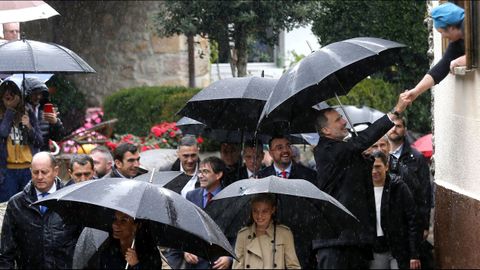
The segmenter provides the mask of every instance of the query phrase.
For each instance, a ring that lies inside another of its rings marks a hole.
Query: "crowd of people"
[[[432,195],[428,161],[406,141],[406,121],[402,114],[416,97],[443,79],[451,68],[464,64],[463,33],[463,9],[451,3],[445,3],[432,10],[434,25],[441,34],[452,41],[443,60],[434,66],[416,87],[399,95],[397,103],[391,111],[355,136],[349,136],[346,119],[333,108],[320,110],[315,121],[315,126],[320,138],[313,150],[315,169],[298,161],[298,154],[287,136],[280,134],[272,136],[266,152],[262,143],[252,141],[241,145],[225,142],[220,145],[220,157],[210,156],[200,160],[199,149],[195,136],[185,136],[181,139],[176,153],[178,158],[170,170],[182,172],[179,176],[164,186],[201,208],[207,208],[212,199],[227,186],[241,179],[261,178],[273,175],[285,179],[305,179],[343,204],[358,219],[359,225],[345,230],[330,238],[311,239],[310,254],[297,251],[293,236],[302,232],[292,230],[276,219],[277,202],[273,194],[262,194],[252,197],[250,205],[251,213],[248,225],[240,230],[235,239],[229,239],[234,247],[236,257],[222,256],[209,261],[194,254],[166,247],[158,247],[148,238],[137,234],[143,223],[117,210],[113,216],[109,237],[86,260],[84,267],[105,269],[124,268],[125,264],[132,269],[175,268],[187,269],[304,268],[327,268],[416,269],[432,267],[427,238],[429,233]],[[45,104],[49,104],[48,89],[44,83],[33,77],[24,80],[25,96],[21,91],[22,87],[7,78],[0,86],[0,200],[8,203],[2,226],[0,248],[0,268],[71,268],[79,265],[73,260],[80,234],[86,230],[71,220],[66,220],[53,210],[32,203],[67,186],[103,178],[134,178],[143,172],[140,168],[140,153],[137,146],[127,143],[120,144],[112,151],[100,145],[87,154],[74,155],[68,164],[69,179],[59,179],[59,163],[49,151],[48,140],[57,140],[65,135],[62,124],[55,111],[45,110]],[[17,33],[4,25],[4,36]],[[264,162],[269,155],[271,162]]]

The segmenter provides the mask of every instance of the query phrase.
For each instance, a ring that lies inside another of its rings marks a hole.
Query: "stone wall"
[[[154,22],[155,13],[162,7],[162,2],[158,1],[46,1],[62,15],[47,19],[22,24],[22,29],[30,39],[57,43],[74,51],[89,63],[98,72],[94,74],[71,75],[78,87],[86,94],[90,105],[100,105],[104,97],[120,89],[138,86],[171,85],[188,86],[188,59],[186,37],[182,36],[176,36],[169,38],[157,37]],[[197,38],[195,63],[196,67],[196,87],[204,87],[210,83],[208,42]],[[202,49],[204,54],[203,58],[198,57]]]

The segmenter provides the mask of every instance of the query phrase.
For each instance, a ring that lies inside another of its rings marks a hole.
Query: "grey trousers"
[[[390,251],[382,253],[374,253],[373,252],[374,260],[370,261],[370,269],[399,269],[397,261],[392,255]]]

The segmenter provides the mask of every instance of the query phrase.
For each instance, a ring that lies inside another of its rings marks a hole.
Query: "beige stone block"
[[[148,41],[138,41],[135,47],[136,52],[139,53],[144,53],[148,51],[149,45]]]
[[[181,35],[177,35],[170,37],[160,37],[155,34],[152,34],[151,38],[151,42],[154,53],[177,53],[183,51],[187,51],[187,41],[185,36]]]
[[[163,81],[161,85],[164,86],[188,86],[188,79],[178,78],[171,78],[173,79],[168,79]]]

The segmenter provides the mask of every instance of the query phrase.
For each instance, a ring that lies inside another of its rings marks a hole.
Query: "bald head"
[[[48,192],[53,185],[58,174],[59,169],[57,165],[54,157],[51,153],[47,152],[39,152],[33,156],[31,166],[32,182],[36,189],[42,192]]]
[[[11,22],[13,23],[4,23],[3,26],[3,31],[4,39],[9,41],[18,40],[20,39],[20,23],[16,22]]]

